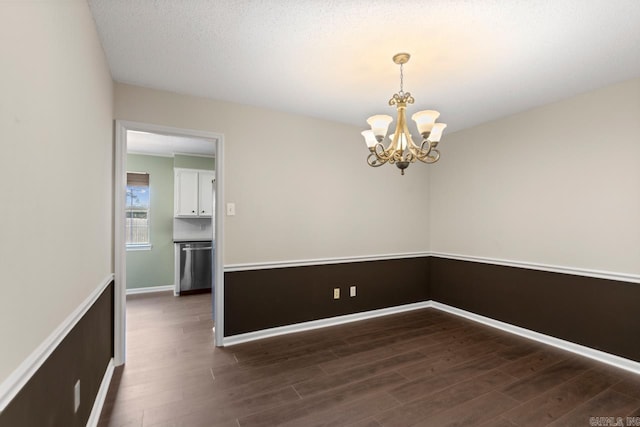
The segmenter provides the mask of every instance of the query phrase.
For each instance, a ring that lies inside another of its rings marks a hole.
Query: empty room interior
[[[315,1],[27,0],[0,2],[0,119],[3,219],[0,223],[0,340],[0,427],[45,426],[534,426],[640,425],[640,2],[636,0],[443,0],[396,2],[389,0]]]

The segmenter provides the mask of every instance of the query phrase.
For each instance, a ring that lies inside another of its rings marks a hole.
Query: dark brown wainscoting
[[[481,315],[640,362],[640,322],[638,318],[638,303],[640,299],[640,285],[631,283],[535,270],[432,257],[430,268],[430,291],[432,300]]]
[[[113,355],[113,315],[114,299],[113,281],[52,353],[0,415],[0,427],[51,426],[85,426],[87,422],[99,388],[109,361]],[[79,378],[81,382],[81,402],[77,413],[74,413],[74,384]]]
[[[225,272],[225,337],[275,327],[429,300],[429,257],[345,263],[232,272]],[[349,297],[349,288],[352,284],[357,286],[357,297]],[[340,288],[340,299],[333,300],[333,288]]]

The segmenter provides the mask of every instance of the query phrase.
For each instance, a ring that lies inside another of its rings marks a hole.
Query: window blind
[[[127,172],[127,186],[144,186],[149,187],[149,174],[147,173],[131,172]]]

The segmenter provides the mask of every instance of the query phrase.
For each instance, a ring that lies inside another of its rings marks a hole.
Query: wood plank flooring
[[[211,296],[207,294],[175,298],[171,293],[130,296],[127,301],[127,365],[116,370],[100,420],[99,426],[241,426],[344,426],[363,427],[386,426],[590,426],[590,417],[620,417],[627,426],[627,417],[640,417],[640,376],[490,328],[432,309],[427,309],[218,349],[212,345]]]

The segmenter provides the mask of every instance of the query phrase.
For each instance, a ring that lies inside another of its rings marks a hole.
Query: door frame
[[[146,123],[121,120],[115,120],[115,143],[114,208],[114,261],[115,277],[114,300],[114,361],[116,365],[124,365],[126,358],[126,247],[125,224],[126,166],[127,144],[127,131],[137,131],[155,133],[174,136],[193,137],[209,139],[215,141],[215,221],[213,225],[215,231],[214,280],[215,285],[213,290],[214,308],[214,342],[216,346],[222,346],[224,337],[224,210],[223,202],[224,196],[223,170],[224,166],[224,135],[219,133],[171,127]]]

